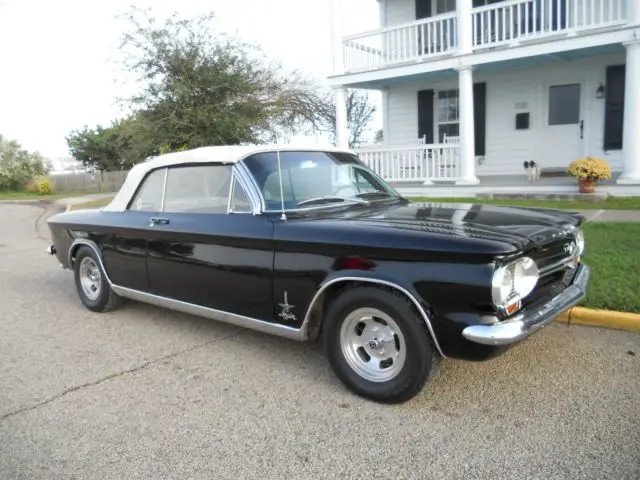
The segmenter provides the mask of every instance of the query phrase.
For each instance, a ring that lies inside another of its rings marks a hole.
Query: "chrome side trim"
[[[234,165],[233,170],[232,190],[230,193],[230,206],[229,213],[239,214],[237,213],[256,215],[260,213],[261,208],[259,199],[253,190],[250,183],[243,175],[241,168],[237,165]],[[251,212],[234,212],[232,206],[232,199],[236,188],[240,187],[242,189],[251,203]]]
[[[218,321],[225,323],[298,341],[302,341],[301,330],[252,318],[226,312],[152,294],[115,285],[110,286],[116,294],[122,297],[176,311]]]
[[[289,327],[231,313],[160,296],[124,287],[114,284],[108,276],[99,248],[93,241],[86,239],[76,239],[69,249],[69,261],[71,266],[72,252],[75,246],[82,244],[92,248],[97,256],[99,265],[103,272],[106,280],[116,295],[138,301],[177,311],[218,321],[298,341],[302,341],[302,330]]]
[[[437,350],[443,358],[447,358],[443,352],[438,341],[429,318],[427,314],[414,295],[404,288],[394,283],[388,281],[366,277],[339,277],[328,282],[321,287],[316,293],[312,299],[301,327],[301,337],[304,341],[308,338],[308,334],[307,330],[313,308],[316,302],[328,287],[337,283],[350,281],[370,283],[381,285],[396,289],[408,297],[418,310],[423,319],[426,324],[435,346]]]
[[[311,312],[317,300],[328,287],[339,282],[354,281],[383,285],[398,290],[409,298],[418,310],[426,324],[437,350],[443,358],[447,358],[440,346],[428,316],[413,294],[404,288],[398,285],[388,281],[364,277],[340,277],[332,280],[323,285],[315,294],[308,308],[301,328],[297,329],[231,313],[160,296],[116,285],[111,280],[103,263],[101,252],[95,242],[87,239],[75,239],[69,249],[69,265],[72,265],[72,257],[71,253],[77,245],[81,244],[92,248],[97,256],[99,264],[109,285],[117,295],[134,300],[181,312],[214,320],[298,341],[304,341],[308,339],[307,329],[311,316]]]
[[[166,166],[164,169],[164,175],[162,193],[161,203],[160,212],[164,212],[166,194],[166,190],[168,178],[168,169]]]
[[[244,162],[244,157],[234,167],[238,175],[238,178],[243,185],[252,203],[254,214],[260,214],[265,208],[265,202],[258,185],[253,176]]]
[[[72,253],[76,246],[80,245],[84,245],[89,247],[93,249],[96,254],[98,258],[99,265],[104,273],[106,280],[111,285],[113,284],[108,276],[107,271],[103,263],[102,255],[100,250],[97,244],[91,240],[84,238],[78,238],[74,240],[69,248],[68,255],[68,262],[69,266],[73,269],[73,264]]]

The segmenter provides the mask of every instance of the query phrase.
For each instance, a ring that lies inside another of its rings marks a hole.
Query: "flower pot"
[[[579,179],[579,189],[580,193],[594,193],[595,191],[596,185],[596,181],[595,180],[587,179]]]

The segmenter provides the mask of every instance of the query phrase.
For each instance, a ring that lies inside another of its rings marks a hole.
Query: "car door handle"
[[[152,217],[150,220],[150,226],[159,225],[166,225],[170,223],[170,219],[169,218],[159,217]]]

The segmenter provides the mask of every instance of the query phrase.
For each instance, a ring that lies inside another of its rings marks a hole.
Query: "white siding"
[[[568,158],[564,165],[552,165],[544,156],[545,129],[547,122],[547,93],[549,84],[570,83],[576,81],[582,82],[582,117],[584,121],[584,154],[599,156],[608,160],[615,170],[621,169],[621,151],[604,152],[602,148],[604,131],[604,99],[597,99],[595,95],[599,84],[606,85],[606,69],[608,65],[623,64],[625,59],[624,54],[600,56],[571,61],[507,70],[498,70],[490,73],[474,72],[474,82],[487,82],[487,92],[486,155],[482,164],[477,164],[478,175],[521,174],[523,161],[533,159],[543,167],[565,167],[572,159]],[[442,89],[457,88],[457,79],[445,81],[397,86],[389,88],[388,122],[389,126],[384,138],[391,144],[403,144],[416,142],[418,117],[417,100],[417,91],[424,89]],[[530,112],[530,125],[528,130],[515,130],[515,114],[521,111]],[[516,104],[527,103],[526,109],[517,109]]]
[[[395,26],[412,22],[416,20],[415,13],[415,0],[382,0],[382,8],[384,13],[381,17],[387,22],[381,26],[383,27]]]

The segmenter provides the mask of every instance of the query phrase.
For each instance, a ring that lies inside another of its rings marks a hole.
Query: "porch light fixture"
[[[597,99],[601,99],[604,98],[605,94],[605,88],[603,84],[601,82],[597,89],[596,93],[596,97]]]

